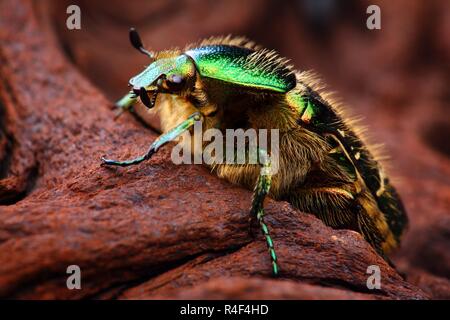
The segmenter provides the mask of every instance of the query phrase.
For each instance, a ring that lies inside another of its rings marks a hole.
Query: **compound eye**
[[[167,80],[170,82],[174,84],[180,84],[185,80],[179,75],[173,75]]]
[[[167,76],[166,82],[168,87],[173,90],[180,89],[183,87],[185,80],[186,79],[179,75],[172,75],[168,77]]]

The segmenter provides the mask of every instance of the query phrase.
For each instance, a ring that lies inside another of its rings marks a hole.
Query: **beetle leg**
[[[113,160],[102,157],[102,165],[127,166],[134,165],[144,161],[150,159],[153,154],[156,153],[159,148],[165,144],[175,139],[179,136],[186,130],[193,126],[195,122],[201,120],[201,116],[199,112],[195,112],[184,121],[172,129],[158,137],[151,145],[147,152],[143,155],[139,157],[130,160],[122,161]]]
[[[267,226],[264,221],[264,200],[266,196],[269,192],[271,183],[271,165],[266,151],[262,149],[259,149],[259,156],[261,167],[260,174],[257,181],[254,191],[251,211],[251,215],[256,217],[266,241],[271,259],[272,263],[272,267],[273,275],[277,276],[279,272],[277,261],[277,257],[274,248],[273,242],[271,237]]]
[[[132,93],[134,92],[130,92],[124,96],[114,104],[117,109],[117,111],[114,118],[115,120],[122,114],[126,111],[129,111],[132,107],[137,101],[138,100],[136,94]]]

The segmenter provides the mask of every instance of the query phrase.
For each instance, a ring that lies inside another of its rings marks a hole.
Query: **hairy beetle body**
[[[242,38],[210,38],[199,44],[187,47],[184,51],[176,50],[163,52],[144,72],[131,80],[131,85],[145,88],[144,93],[161,93],[150,105],[152,112],[159,113],[162,131],[169,132],[198,112],[203,122],[203,130],[214,128],[221,130],[243,128],[280,129],[279,171],[269,179],[256,164],[238,165],[220,163],[212,166],[215,173],[229,181],[255,190],[251,212],[257,217],[267,241],[271,255],[274,274],[278,273],[277,259],[269,233],[263,219],[263,201],[266,193],[275,199],[287,201],[302,211],[313,213],[331,227],[352,229],[360,233],[383,257],[398,245],[407,220],[401,200],[385,175],[379,162],[364,142],[356,126],[346,119],[338,105],[329,98],[313,75],[307,72],[294,72],[287,62],[271,51],[265,50]],[[106,164],[123,165],[128,162],[105,160]],[[170,81],[174,76],[181,77],[182,81]],[[177,88],[177,82],[184,84]]]

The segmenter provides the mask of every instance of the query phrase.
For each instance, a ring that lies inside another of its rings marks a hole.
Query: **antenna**
[[[155,54],[152,52],[145,49],[142,42],[141,38],[135,28],[130,28],[129,35],[130,43],[131,41],[132,46],[142,53],[146,55],[152,59],[155,59]]]

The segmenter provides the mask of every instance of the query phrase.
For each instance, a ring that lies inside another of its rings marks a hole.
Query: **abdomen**
[[[333,227],[352,229],[358,231],[383,255],[388,252],[399,244],[401,235],[407,224],[407,216],[400,198],[384,173],[378,159],[371,152],[357,133],[357,129],[343,117],[339,109],[333,102],[323,97],[320,90],[315,90],[318,86],[306,76],[300,74],[298,88],[288,93],[286,99],[287,103],[298,112],[298,125],[322,137],[329,145],[329,157],[326,161],[334,162],[342,172],[346,179],[332,181],[328,181],[323,185],[320,178],[302,188],[328,188],[332,193],[328,198],[329,203],[319,203],[326,201],[327,197],[320,193],[316,198],[310,197],[308,201],[303,201],[300,194],[291,196],[291,202],[302,210],[309,210]],[[327,171],[315,173],[316,176],[322,174],[326,181]],[[352,182],[348,181],[350,175]]]

